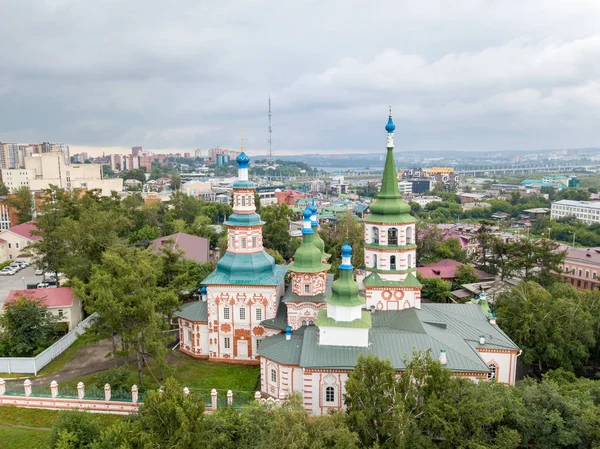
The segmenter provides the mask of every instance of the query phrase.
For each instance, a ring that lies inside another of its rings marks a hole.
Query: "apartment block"
[[[563,200],[552,202],[551,209],[551,219],[557,219],[569,216],[573,216],[587,224],[591,224],[600,223],[600,201],[585,201]]]

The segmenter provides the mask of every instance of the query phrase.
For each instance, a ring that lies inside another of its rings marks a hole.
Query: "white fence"
[[[7,373],[11,374],[15,373],[32,374],[37,375],[38,371],[40,370],[71,346],[77,338],[77,336],[83,334],[91,324],[95,318],[95,313],[79,323],[75,328],[41,353],[34,357],[0,357],[0,373]]]

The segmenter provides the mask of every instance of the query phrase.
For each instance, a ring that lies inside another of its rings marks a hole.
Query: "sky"
[[[386,124],[389,104],[396,124],[396,148],[400,151],[455,150],[478,151],[527,150],[600,146],[600,0],[396,0],[392,1],[318,0],[1,0],[0,7],[0,141],[26,143],[53,141],[70,144],[72,153],[80,150],[110,153],[141,144],[145,149],[188,150],[216,147],[239,148],[242,129],[248,153],[264,154],[268,145],[268,97],[272,98],[274,154],[384,152]]]

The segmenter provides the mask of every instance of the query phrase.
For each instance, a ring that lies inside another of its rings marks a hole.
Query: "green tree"
[[[416,233],[417,237],[416,241],[417,247],[416,252],[417,256],[417,265],[420,266],[437,261],[437,248],[442,240],[442,233],[436,226],[428,225],[421,221],[418,221],[416,227]]]
[[[114,333],[119,334],[127,350],[136,352],[139,380],[142,384],[142,369],[144,358],[148,356],[153,357],[162,368],[165,364],[166,342],[167,335],[164,331],[169,328],[169,320],[178,304],[178,299],[171,289],[159,286],[158,281],[161,274],[159,269],[158,256],[147,251],[125,246],[116,246],[105,251],[99,264],[93,266],[89,283],[85,284],[78,279],[74,280],[76,294],[81,297],[88,312],[97,312],[99,322],[111,329]],[[117,351],[113,339],[113,352]]]
[[[7,204],[15,209],[17,214],[19,223],[24,223],[32,220],[35,209],[35,200],[32,192],[27,185],[14,190],[12,195],[7,198]]]
[[[17,297],[13,300],[5,303],[5,308],[0,318],[0,352],[3,357],[32,357],[50,345],[53,339],[57,334],[57,319],[46,307],[42,299],[36,299],[30,294],[25,294]]]
[[[551,368],[563,368],[569,370],[583,366],[596,342],[594,336],[596,322],[579,295],[573,289],[565,288],[557,289],[554,295],[535,282],[529,281],[521,283],[508,292],[501,295],[494,306],[494,310],[498,318],[498,324],[523,351],[521,359],[525,365],[535,365],[539,372]]]
[[[182,181],[181,179],[181,175],[178,173],[176,172],[171,174],[171,189],[174,190],[178,190],[181,186]]]
[[[452,289],[458,289],[461,285],[473,283],[480,281],[477,275],[473,266],[468,264],[461,266],[457,267],[455,274],[455,279],[453,280]]]
[[[147,182],[146,181],[145,170],[146,169],[140,168],[136,169],[133,169],[129,171],[122,176],[124,180],[133,179],[135,179],[143,183]]]
[[[9,194],[9,190],[7,186],[3,183],[5,182],[0,181],[0,196],[6,196]]]
[[[423,298],[427,299],[434,302],[442,303],[446,302],[450,295],[452,284],[451,282],[438,278],[422,278],[419,274],[418,277],[423,286],[421,293]]]
[[[435,251],[437,259],[451,259],[460,262],[467,262],[467,255],[465,251],[461,248],[460,242],[458,238],[449,238],[440,243]]]
[[[57,421],[53,427],[50,438],[50,448],[55,449],[66,448],[71,449],[80,449],[89,448],[95,440],[100,437],[101,429],[99,422],[91,413],[76,411],[65,411],[60,413]]]
[[[132,244],[145,241],[146,245],[150,242],[159,238],[160,236],[160,230],[156,227],[145,225],[144,227],[138,230],[131,233],[129,237],[129,243]]]
[[[293,254],[292,238],[289,232],[290,222],[294,215],[292,210],[285,204],[273,205],[262,207],[261,214],[261,219],[266,223],[263,227],[263,245],[267,248],[278,251],[288,261]]]

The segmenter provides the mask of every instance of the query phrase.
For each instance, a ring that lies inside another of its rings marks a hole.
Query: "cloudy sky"
[[[563,148],[600,145],[600,0],[397,0],[391,1],[317,0],[1,0],[0,5],[0,142],[60,141],[77,148],[91,147],[107,151],[139,145],[149,149],[185,149],[239,146],[240,129],[245,131],[247,149],[258,154],[267,147],[267,101],[270,93],[273,106],[273,136],[275,153],[383,151],[388,104],[392,104],[397,130],[397,147],[403,150],[485,150]]]

